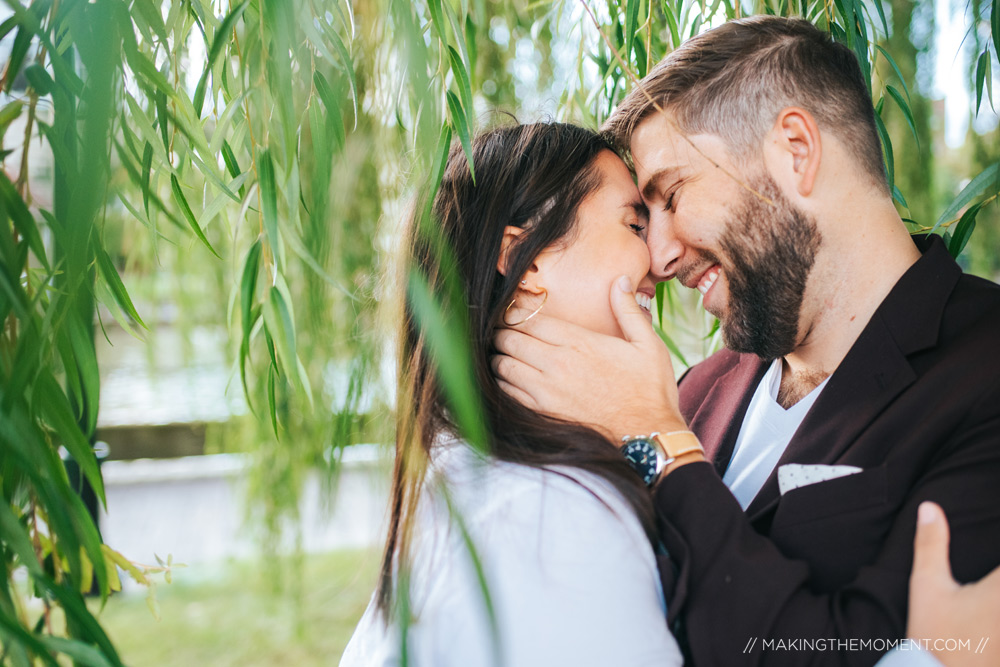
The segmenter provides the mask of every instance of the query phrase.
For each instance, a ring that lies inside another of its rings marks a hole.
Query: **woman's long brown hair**
[[[523,275],[540,252],[570,238],[581,201],[601,185],[593,160],[610,146],[597,133],[562,123],[538,123],[495,128],[476,136],[472,145],[475,182],[460,146],[451,149],[431,211],[432,230],[420,229],[420,204],[415,206],[404,242],[402,276],[420,275],[434,293],[442,296],[448,291],[448,272],[456,273],[468,320],[472,369],[479,388],[488,450],[495,459],[541,468],[566,466],[594,473],[610,482],[630,504],[651,540],[654,532],[652,504],[647,490],[614,446],[600,433],[583,425],[554,419],[532,411],[501,390],[491,368],[492,340]],[[377,605],[387,615],[395,600],[396,572],[405,568],[417,504],[433,446],[442,434],[459,432],[409,296],[404,301],[399,342],[396,451],[391,492],[389,525],[377,594]],[[505,227],[510,225],[525,229],[508,255],[506,276],[497,269]],[[442,261],[441,240],[454,260]],[[572,387],[566,391],[586,391],[586,387]]]

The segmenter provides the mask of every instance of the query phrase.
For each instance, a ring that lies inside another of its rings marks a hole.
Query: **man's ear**
[[[512,249],[519,236],[524,232],[524,229],[509,225],[505,227],[500,252],[497,263],[497,269],[502,275],[506,276],[508,271],[510,250]]]
[[[787,107],[780,112],[771,130],[765,151],[772,153],[769,157],[773,160],[771,172],[783,180],[801,196],[806,197],[812,194],[816,182],[822,155],[822,137],[815,119],[811,113],[799,107]]]

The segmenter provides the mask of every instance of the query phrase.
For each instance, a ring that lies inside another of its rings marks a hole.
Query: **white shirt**
[[[828,381],[828,377],[801,400],[786,410],[777,401],[782,373],[782,360],[779,356],[773,363],[759,383],[750,403],[734,448],[734,455],[722,479],[744,510],[749,506],[768,478],[802,421]]]
[[[632,510],[609,482],[576,469],[542,470],[493,460],[481,461],[463,444],[451,444],[436,454],[418,510],[410,595],[414,619],[409,627],[408,664],[432,667],[506,665],[521,667],[560,665],[682,666],[681,653],[665,622],[665,606],[652,547]],[[387,627],[371,602],[342,657],[341,667],[397,665],[400,661],[399,627],[396,618]],[[478,553],[496,616],[499,642],[495,640],[476,571],[456,521],[451,517],[437,482],[445,479],[454,505],[459,510]]]

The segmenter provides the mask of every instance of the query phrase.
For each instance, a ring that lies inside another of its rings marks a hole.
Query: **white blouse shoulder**
[[[418,513],[410,598],[413,617],[408,629],[407,663],[420,666],[513,665],[524,667],[559,664],[587,665],[682,665],[680,651],[665,622],[665,607],[653,551],[634,513],[618,492],[602,478],[569,467],[545,470],[477,457],[468,447],[456,442],[436,453]],[[395,620],[386,626],[372,603],[365,613],[341,661],[342,667],[400,664],[400,630]],[[479,567],[467,543],[473,544]],[[479,581],[482,572],[488,596]]]

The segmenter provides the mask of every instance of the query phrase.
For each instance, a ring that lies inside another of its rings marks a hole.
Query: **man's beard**
[[[771,360],[794,351],[798,343],[799,318],[807,280],[822,239],[815,220],[789,202],[769,175],[763,175],[750,183],[750,187],[771,201],[764,201],[751,192],[742,192],[740,201],[719,242],[726,259],[720,262],[726,275],[729,289],[728,312],[721,317],[721,328],[725,345],[736,352],[752,353],[764,360]]]

